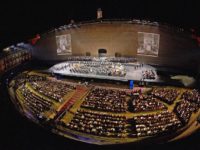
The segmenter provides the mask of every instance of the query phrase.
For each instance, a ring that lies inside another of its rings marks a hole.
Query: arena
[[[59,140],[63,140],[77,144],[95,145],[104,146],[129,145],[132,149],[132,144],[136,145],[140,148],[142,144],[147,145],[151,143],[157,144],[164,143],[171,143],[189,138],[195,134],[199,137],[200,121],[200,93],[199,89],[200,59],[200,46],[197,40],[187,31],[182,28],[168,25],[159,22],[140,19],[104,19],[103,14],[103,10],[99,8],[96,13],[97,19],[77,22],[72,20],[67,24],[54,28],[39,34],[27,42],[22,42],[5,47],[0,54],[0,73],[1,79],[0,90],[6,89],[4,96],[6,97],[5,104],[11,102],[10,106],[26,121],[39,126],[39,130],[58,135]]]

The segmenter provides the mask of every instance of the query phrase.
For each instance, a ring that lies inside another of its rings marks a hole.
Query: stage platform
[[[109,80],[122,81],[128,81],[132,80],[136,81],[153,82],[163,82],[157,74],[156,70],[157,69],[151,66],[146,64],[142,64],[142,65],[138,63],[124,64],[123,65],[126,71],[126,75],[124,76],[112,76],[106,75],[90,74],[78,73],[74,73],[70,72],[70,68],[68,67],[61,67],[63,66],[67,66],[71,63],[74,63],[73,62],[67,62],[63,62],[55,65],[51,67],[48,71],[50,73],[56,74],[64,76],[88,78],[101,79]],[[144,79],[142,73],[143,72],[148,70],[152,70],[155,74],[155,79]],[[55,68],[63,68],[61,69],[57,69]]]

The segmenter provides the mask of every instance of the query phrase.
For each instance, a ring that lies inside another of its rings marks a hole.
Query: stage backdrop
[[[71,41],[71,35],[69,34],[64,34],[66,35],[62,35],[56,36],[57,51],[57,55],[70,55],[72,54]]]
[[[137,54],[139,55],[152,56],[156,57],[158,56],[159,48],[159,42],[160,36],[159,34],[151,33],[142,32],[138,32],[138,45]]]

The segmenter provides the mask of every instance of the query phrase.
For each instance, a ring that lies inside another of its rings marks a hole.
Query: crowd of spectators
[[[80,110],[76,112],[74,117],[73,118],[70,122],[71,123],[66,124],[66,128],[67,127],[71,129],[86,133],[100,136],[113,137],[125,137],[127,133],[126,128],[126,117],[124,116],[114,115],[112,114],[98,113],[90,111],[88,111]]]
[[[180,91],[174,88],[154,88],[152,92],[152,96],[153,95],[158,98],[159,98],[163,101],[169,104],[173,104],[173,103],[176,99],[180,93]]]
[[[175,109],[174,107],[174,111],[180,119],[184,124],[188,123],[191,117],[192,113],[197,112],[199,110],[200,106],[200,95],[198,91],[196,90],[186,90],[181,96],[181,101],[177,103]]]
[[[26,107],[31,114],[37,117],[41,117],[43,112],[48,111],[50,110],[53,103],[52,102],[47,100],[42,97],[39,96],[32,92],[24,85],[23,85],[20,90],[22,94],[24,102],[22,103],[24,103],[24,107]]]
[[[137,62],[137,59],[133,57],[109,57],[105,60],[112,62],[116,62],[125,63],[133,63]]]
[[[107,62],[112,62],[127,63],[133,63],[137,61],[137,59],[133,57],[106,57],[102,59]],[[101,61],[102,58],[89,56],[70,56],[65,59],[67,61]]]
[[[194,90],[190,91],[189,90],[185,91],[182,95],[181,98],[190,102],[194,102],[195,103],[199,106],[200,106],[200,95],[198,91],[196,90]]]
[[[65,59],[67,61],[92,61],[93,59],[93,57],[87,56],[70,56]]]
[[[46,96],[50,98],[51,99],[55,100],[57,102],[62,102],[63,100],[63,98],[66,94],[75,89],[75,86],[70,85],[66,83],[62,83],[57,81],[45,80],[47,81],[42,81],[30,82],[31,87],[35,90],[41,94]]]
[[[11,46],[6,48],[2,51],[0,51],[0,73],[5,73],[7,71],[20,65],[31,60],[31,54],[28,50],[28,49],[21,48],[16,46]]]
[[[112,112],[126,112],[128,108],[128,104],[126,99],[126,95],[127,95],[125,91],[118,90],[112,89],[95,88],[88,94],[81,106],[81,107],[88,108],[95,110],[107,111]]]
[[[180,121],[176,116],[175,114],[168,111],[163,111],[165,112],[162,112],[154,114],[143,115],[134,117],[134,121],[136,129],[136,134],[138,137],[149,136],[157,136],[165,133],[172,132],[177,129],[181,127],[182,125]]]
[[[193,112],[196,112],[198,110],[198,106],[194,103],[190,103],[189,101],[183,100],[179,102],[178,102],[175,107],[174,111],[180,119],[184,124],[188,123],[189,120]]]
[[[180,98],[177,99],[181,92],[176,88],[155,88],[149,93],[144,93],[140,87],[134,91],[129,91],[111,88],[105,88],[94,86],[86,96],[81,105],[81,109],[76,112],[70,122],[66,123],[59,119],[58,118],[60,124],[69,129],[89,134],[110,137],[118,137],[120,138],[130,136],[138,137],[151,136],[158,136],[175,131],[190,121],[191,115],[199,110],[200,104],[200,96],[198,90],[188,90],[184,91]],[[62,102],[65,95],[69,92],[76,89],[77,94],[74,95],[63,107],[60,112],[63,112],[72,106],[76,100],[80,100],[81,91],[85,92],[85,90],[77,86],[79,85],[74,83],[63,82],[53,78],[48,78],[44,76],[34,75],[29,75],[23,72],[21,75],[15,78],[15,84],[19,86],[18,90],[21,94],[23,106],[28,112],[38,119],[44,118],[44,112],[51,111],[57,112],[52,107],[54,100],[57,102]],[[123,113],[129,111],[132,107],[133,113],[139,113],[132,118],[127,118]],[[167,105],[161,102],[162,101],[172,105],[176,99],[178,101],[173,109],[173,112],[169,112]],[[146,114],[140,114],[140,113],[149,111],[153,111]],[[60,116],[58,111],[56,116]],[[18,92],[18,99],[20,95]]]
[[[150,111],[161,110],[167,109],[167,107],[162,103],[157,100],[157,98],[155,98],[151,95],[147,95],[141,94],[137,96],[132,96],[132,103],[133,111],[136,112]]]
[[[21,85],[23,85],[27,82],[32,82],[41,81],[45,81],[46,79],[46,77],[35,75],[28,75],[27,73],[23,73],[14,78],[15,82],[15,84],[14,88],[16,89]]]

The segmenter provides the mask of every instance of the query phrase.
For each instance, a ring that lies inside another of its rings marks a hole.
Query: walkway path
[[[54,118],[55,121],[58,121],[65,113],[67,111],[73,106],[76,101],[81,99],[88,91],[88,89],[86,87],[82,86],[78,86],[77,85],[76,90],[72,96],[69,100],[66,100],[66,101],[62,107],[60,109]]]

